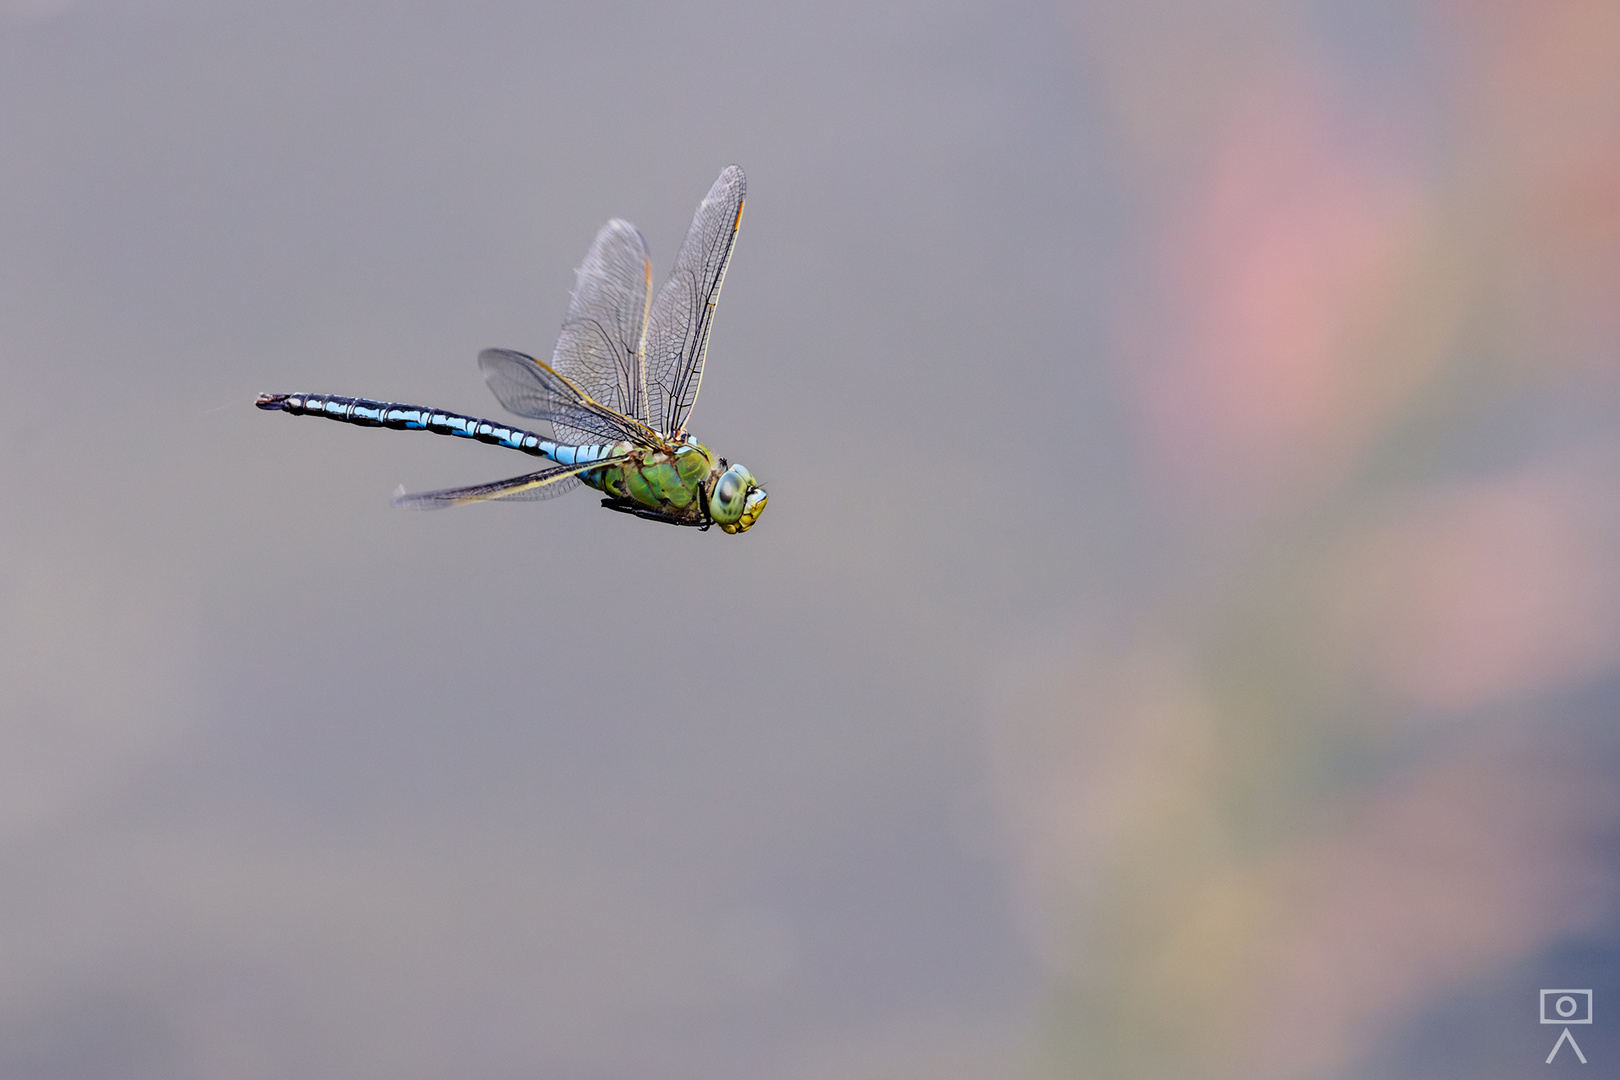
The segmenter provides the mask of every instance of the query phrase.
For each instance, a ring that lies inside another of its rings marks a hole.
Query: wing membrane
[[[519,501],[539,501],[563,494],[579,485],[578,474],[624,461],[623,456],[579,465],[561,465],[504,480],[465,487],[413,494],[399,494],[394,497],[394,505],[404,509],[434,510],[494,500]]]
[[[627,416],[647,423],[647,382],[644,361],[647,323],[651,299],[651,261],[644,237],[626,221],[614,218],[599,231],[582,265],[576,271],[576,284],[551,365],[593,399]],[[589,442],[585,432],[563,422],[557,436],[566,442]]]
[[[723,171],[697,209],[677,259],[673,274],[659,291],[653,304],[647,338],[647,386],[650,423],[668,437],[682,430],[698,395],[714,312],[739,227],[747,186],[742,169],[734,164]]]
[[[487,349],[479,354],[479,365],[491,390],[504,407],[517,415],[550,421],[560,440],[580,444],[627,441],[640,445],[662,446],[663,442],[648,425],[597,402],[577,385],[548,366],[524,354],[504,349]]]

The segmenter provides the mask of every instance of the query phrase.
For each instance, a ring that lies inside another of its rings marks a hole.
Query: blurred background
[[[1139,1078],[1497,1078],[1581,1068],[1536,1016],[1539,987],[1594,988],[1596,1024],[1572,1030],[1594,1067],[1614,1069],[1620,939],[1620,8],[1610,0],[822,4],[0,0],[0,1075],[10,1078]],[[359,394],[501,417],[473,362],[487,345],[549,356],[579,258],[609,216],[637,222],[666,274],[697,200],[729,161],[747,168],[751,195],[691,429],[768,484],[771,508],[746,537],[663,528],[602,511],[590,495],[424,516],[393,511],[388,495],[521,473],[527,459],[493,448],[256,413],[258,391]]]

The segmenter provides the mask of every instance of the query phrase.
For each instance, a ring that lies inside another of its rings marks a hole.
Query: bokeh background
[[[0,1075],[10,1078],[1173,1078],[1497,1078],[1580,1069],[1536,1018],[1539,987],[1594,987],[1596,1023],[1573,1032],[1599,1072],[1620,1061],[1620,733],[1620,8],[1610,0],[803,4],[0,0]],[[355,393],[500,416],[473,363],[492,344],[548,355],[580,256],[610,215],[637,222],[666,272],[696,201],[728,161],[748,169],[751,196],[692,428],[767,481],[771,508],[743,538],[664,528],[603,512],[589,496],[420,516],[391,510],[388,494],[523,472],[525,459],[493,448],[256,413],[258,391]]]

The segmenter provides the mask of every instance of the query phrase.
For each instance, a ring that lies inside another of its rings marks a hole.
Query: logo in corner
[[[1566,1041],[1582,1065],[1587,1061],[1567,1025],[1592,1024],[1592,1001],[1593,993],[1591,989],[1541,989],[1540,994],[1540,1024],[1566,1025],[1546,1059],[1546,1064],[1551,1064]]]

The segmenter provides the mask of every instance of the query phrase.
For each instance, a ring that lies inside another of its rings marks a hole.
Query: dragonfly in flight
[[[433,408],[359,398],[303,393],[259,395],[257,407],[364,426],[426,431],[498,445],[550,460],[548,468],[503,480],[461,488],[395,496],[397,507],[435,509],[495,500],[536,501],[559,495],[583,483],[602,492],[607,508],[666,523],[739,533],[753,526],[765,508],[768,495],[748,469],[717,456],[687,433],[685,425],[700,388],[715,309],[740,225],[746,186],[743,170],[732,164],[721,173],[697,209],[669,280],[653,295],[650,251],[638,229],[618,218],[601,227],[580,268],[564,324],[550,364],[508,349],[486,349],[477,358],[489,388],[510,413],[550,423],[553,438],[493,421]]]

